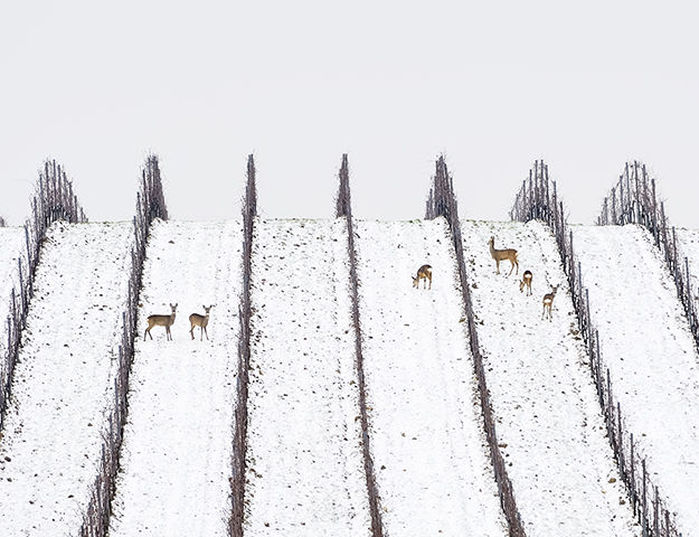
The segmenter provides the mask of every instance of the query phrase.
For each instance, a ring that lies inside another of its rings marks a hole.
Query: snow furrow
[[[256,223],[252,263],[252,334],[249,382],[245,534],[251,537],[264,535],[357,537],[370,534],[370,520],[361,446],[358,398],[354,365],[354,343],[350,314],[349,281],[346,228],[344,221],[279,221],[261,220]]]
[[[585,348],[578,328],[571,297],[554,238],[542,224],[474,222],[462,223],[464,251],[480,342],[501,449],[509,464],[508,471],[524,526],[529,537],[557,535],[626,536],[638,534],[605,431]],[[508,276],[512,266],[509,261],[501,261],[498,275],[487,243],[493,235],[496,249],[513,248],[518,251],[519,274]],[[542,295],[552,292],[551,285],[559,285],[553,304],[551,321],[543,319]],[[519,283],[525,270],[532,271],[532,296],[520,291]]]
[[[677,523],[684,535],[699,535],[699,494],[695,488],[699,474],[699,368],[697,352],[682,305],[677,297],[677,290],[659,250],[655,247],[649,234],[638,226],[628,225],[621,227],[572,227],[576,254],[580,260],[584,284],[589,290],[591,316],[599,333],[601,356],[611,373],[612,388],[625,417],[627,430],[634,435],[637,455],[645,456],[654,483],[660,487],[661,496],[668,498],[668,507],[676,513]]]
[[[135,355],[130,382],[129,407],[110,529],[110,536],[226,536],[229,510],[232,439],[238,325],[237,308],[241,283],[240,273],[241,225],[235,222],[203,223],[155,221],[152,228],[144,267]],[[148,314],[170,314],[169,303],[178,304],[175,322],[171,327],[172,341],[167,341],[164,327],[156,326],[151,331],[152,339],[142,340]],[[189,314],[203,313],[203,306],[213,304],[207,329],[209,338],[201,341],[200,328],[195,329],[195,339],[191,340]]]
[[[97,474],[106,412],[112,407],[111,390],[122,333],[121,316],[127,295],[128,268],[133,237],[132,223],[102,224],[67,224],[60,222],[51,226],[42,250],[34,285],[35,294],[31,303],[13,384],[12,399],[0,448],[0,535],[13,536],[27,535],[52,537],[77,533],[82,521],[81,514],[88,506],[90,489]]]
[[[488,454],[473,369],[453,248],[446,223],[440,219],[435,221],[393,222],[356,222],[360,303],[371,442],[384,526],[388,535],[505,536],[507,531]],[[431,289],[413,288],[411,278],[424,263],[432,266],[433,282]]]

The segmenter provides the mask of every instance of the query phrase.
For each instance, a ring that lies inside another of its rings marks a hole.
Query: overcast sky
[[[444,152],[455,180],[462,218],[506,219],[517,189],[536,158],[545,158],[574,222],[591,223],[627,159],[642,159],[655,174],[671,220],[679,225],[699,228],[697,158],[699,135],[699,79],[697,11],[690,2],[523,2],[357,1],[217,2],[129,1],[4,2],[0,8],[0,212],[12,225],[23,222],[38,169],[47,155],[64,163],[90,220],[128,219],[133,215],[137,176],[148,151],[159,154],[171,218],[217,220],[237,216],[247,153],[256,154],[260,212],[269,217],[331,217],[341,153],[349,153],[355,216],[367,218],[420,218],[436,156]]]

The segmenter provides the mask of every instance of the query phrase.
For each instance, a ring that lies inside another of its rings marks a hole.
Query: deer
[[[166,331],[167,340],[172,340],[170,328],[175,320],[178,303],[174,304],[170,304],[171,310],[171,315],[159,315],[161,314],[151,315],[147,318],[148,326],[144,333],[144,342],[146,339],[146,335],[150,336],[151,340],[153,339],[150,330],[155,326],[161,326],[165,327]]]
[[[513,249],[495,249],[494,244],[494,237],[491,236],[489,243],[490,251],[491,255],[496,262],[496,274],[500,274],[499,267],[500,261],[509,260],[511,264],[511,269],[508,277],[515,268],[517,269],[516,274],[518,274],[518,269],[517,250]]]
[[[426,264],[417,269],[417,276],[413,277],[413,288],[419,288],[419,281],[425,279],[424,288],[427,288],[427,283],[429,280],[429,289],[431,289],[432,277],[432,267]]]
[[[209,306],[202,306],[205,312],[205,316],[197,313],[193,313],[189,316],[189,320],[191,325],[190,334],[193,341],[195,338],[193,333],[194,329],[198,326],[200,327],[200,340],[203,340],[203,335],[206,334],[207,340],[209,340],[208,335],[207,328],[209,317],[210,309],[214,306],[213,304]]]
[[[523,278],[519,285],[520,289],[520,292],[523,292],[524,288],[527,287],[527,296],[532,295],[531,286],[533,276],[530,270],[526,270],[523,274]]]
[[[552,286],[552,292],[544,295],[543,300],[543,304],[542,319],[544,319],[544,315],[548,312],[548,318],[551,322],[552,317],[551,312],[552,305],[559,285],[555,285],[557,286]]]

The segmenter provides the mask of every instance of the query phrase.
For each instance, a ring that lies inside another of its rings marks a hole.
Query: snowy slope
[[[237,311],[241,281],[240,274],[241,224],[234,222],[211,223],[167,222],[154,221],[148,244],[141,295],[135,356],[130,383],[129,408],[110,530],[110,536],[225,536],[230,507],[228,478],[231,474],[231,456],[238,326]],[[164,327],[152,328],[153,340],[142,341],[147,316],[156,313],[170,314],[169,302],[178,304],[176,320],[171,329],[173,341],[167,341]],[[202,305],[214,304],[207,329],[210,340],[200,341],[200,328],[195,329],[196,340],[190,339],[188,314],[203,311]]]
[[[6,318],[11,310],[10,301],[11,292],[14,285],[19,292],[18,265],[18,259],[20,255],[26,258],[26,249],[24,245],[24,227],[0,227],[0,357],[4,356],[7,348],[7,323]]]
[[[388,535],[505,536],[507,532],[488,455],[466,329],[453,249],[445,221],[441,219],[431,222],[356,222],[362,327],[371,441],[384,524]],[[423,263],[433,266],[433,285],[431,290],[413,289],[411,277]]]
[[[649,469],[657,474],[653,478],[670,502],[669,507],[677,513],[677,521],[684,535],[699,535],[699,494],[695,486],[699,479],[699,370],[696,350],[683,309],[676,295],[676,289],[659,251],[652,243],[650,235],[639,227],[630,225],[622,227],[573,227],[574,247],[581,262],[584,285],[589,288],[591,315],[599,331],[601,354],[610,370],[614,394],[618,398],[630,432],[634,433],[639,451],[647,456]]]
[[[541,223],[523,223],[467,222],[462,225],[465,257],[482,353],[502,450],[510,465],[508,471],[528,537],[560,535],[593,536],[627,536],[640,534],[634,524],[625,493],[607,440],[584,345],[580,336],[567,282],[553,236]],[[487,244],[492,235],[497,248],[518,249],[519,279],[526,269],[533,273],[532,296],[520,293],[518,276],[508,276],[510,261],[501,262],[498,276]],[[556,284],[560,284],[553,306],[551,321],[542,320],[542,297]]]
[[[111,383],[122,333],[121,316],[127,294],[127,269],[133,236],[132,223],[111,224],[53,224],[43,247],[34,285],[35,294],[31,303],[13,386],[13,396],[0,449],[0,536],[32,535],[52,537],[77,533],[81,522],[80,514],[87,506],[89,489],[97,474],[96,468],[101,452],[104,411],[111,406]]]
[[[245,534],[250,537],[263,535],[356,537],[369,535],[370,524],[358,419],[359,411],[354,364],[354,340],[350,321],[349,282],[344,221],[261,220],[256,223],[252,268],[252,349],[250,370]]]
[[[688,260],[691,278],[691,293],[695,300],[699,300],[699,230],[679,228],[676,233],[678,248],[678,253],[681,257],[681,263],[684,263],[683,259],[686,256]]]

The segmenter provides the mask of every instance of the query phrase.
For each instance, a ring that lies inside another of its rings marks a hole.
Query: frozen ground
[[[56,223],[50,229],[43,247],[34,285],[35,294],[31,303],[13,384],[12,399],[0,448],[0,535],[14,537],[23,535],[52,537],[77,534],[100,459],[105,408],[111,408],[111,380],[122,333],[121,316],[127,294],[127,265],[133,237],[132,223],[111,224],[74,224]]]
[[[531,537],[559,535],[594,536],[624,536],[639,535],[608,443],[584,345],[580,336],[567,282],[553,235],[541,224],[535,221],[527,224],[466,221],[462,226],[465,257],[482,353],[502,452],[509,464],[508,470],[527,535]],[[499,276],[487,244],[491,236],[495,237],[495,248],[513,248],[518,251],[519,276],[509,275],[510,261],[501,262]],[[554,301],[551,321],[542,320],[542,297],[556,284],[560,285]],[[531,297],[519,291],[519,282],[525,269],[533,273]]]
[[[695,487],[699,477],[699,373],[695,347],[682,306],[678,299],[675,285],[657,248],[653,245],[650,235],[640,227],[629,225],[622,227],[573,227],[575,252],[581,262],[584,283],[589,289],[591,315],[599,331],[601,354],[610,369],[614,395],[619,399],[629,432],[633,432],[639,453],[646,456],[654,481],[669,500],[669,507],[677,513],[677,520],[684,536],[699,535],[699,494]]]
[[[148,245],[141,293],[135,358],[130,382],[129,409],[109,536],[226,536],[230,504],[229,500],[234,418],[238,323],[237,312],[241,282],[241,224],[236,222],[197,223],[156,221],[153,225]],[[158,313],[170,314],[169,303],[178,303],[176,319],[171,329],[173,341],[167,341],[164,327],[154,327],[151,332],[154,340],[143,341],[147,315]],[[195,329],[196,340],[191,340],[189,316],[193,312],[204,313],[202,305],[214,304],[207,329],[210,340],[200,340],[200,328]]]
[[[507,531],[488,454],[467,336],[453,250],[444,219],[429,222],[356,222],[359,286],[371,441],[384,525],[388,535],[505,536]],[[431,264],[433,272],[433,289],[413,289],[411,278],[422,264]]]
[[[259,220],[256,229],[252,283],[253,306],[245,518],[245,536],[369,536],[370,522],[362,453],[344,221]],[[443,220],[356,224],[369,419],[380,506],[387,535],[506,535],[485,444],[453,255]],[[228,517],[240,281],[240,227],[238,223],[155,222],[148,250],[125,437],[109,535],[224,535]],[[552,237],[540,224],[465,222],[464,243],[480,337],[501,445],[528,535],[638,536],[608,445],[566,283]],[[131,224],[54,224],[43,247],[5,430],[0,441],[0,536],[53,537],[77,533],[100,453],[104,410],[110,407],[115,351],[119,343],[133,232]],[[697,509],[699,393],[697,354],[672,282],[660,256],[641,229],[631,226],[620,228],[572,228],[606,361],[628,425],[687,537],[699,526]],[[515,276],[495,275],[486,240],[495,234],[497,246],[518,248],[521,270],[532,269],[534,296],[520,294]],[[0,278],[6,288],[24,239],[19,229],[0,229]],[[169,302],[179,303],[172,342],[166,341],[163,327],[153,328],[154,340],[142,341],[146,315],[169,312]],[[213,302],[208,341],[190,340],[188,315]],[[424,262],[434,266],[433,289],[412,289],[411,277]],[[551,322],[541,320],[541,297],[552,283],[560,283]],[[699,238],[677,234],[694,265]]]
[[[355,537],[370,535],[370,524],[360,436],[358,397],[354,364],[354,338],[350,318],[349,281],[344,221],[278,220],[261,220],[256,223],[252,268],[252,351],[250,368],[245,534],[250,537],[265,535]]]
[[[681,228],[676,230],[676,234],[679,253],[682,263],[685,255],[688,259],[691,278],[691,294],[694,300],[699,300],[699,230],[693,230]]]

